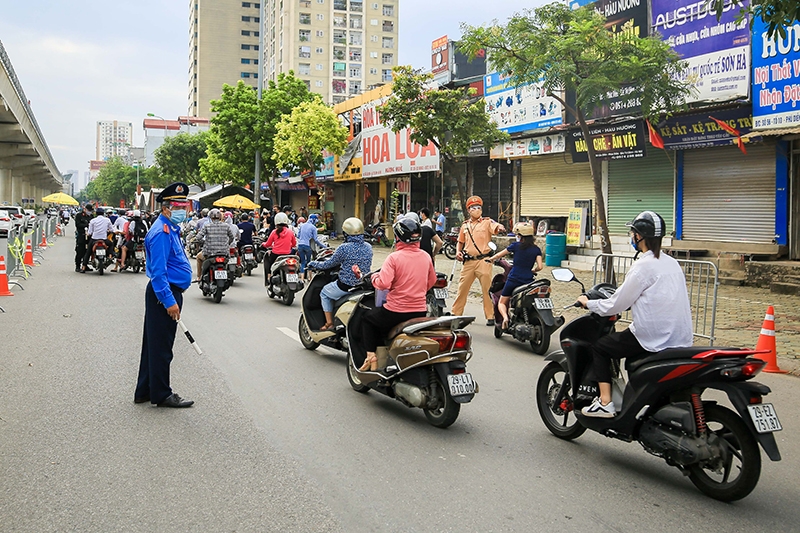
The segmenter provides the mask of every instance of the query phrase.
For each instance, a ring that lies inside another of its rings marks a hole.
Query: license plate
[[[245,259],[248,260],[252,260],[254,257],[254,255],[250,253],[245,253],[244,256]]]
[[[134,253],[136,254],[135,255],[136,259],[144,259],[144,252],[138,251]]]
[[[287,281],[289,283],[294,282],[298,282],[299,280],[299,275],[297,274],[292,274],[290,273],[286,275]]]
[[[215,270],[214,273],[214,278],[218,280],[221,279],[227,279],[228,275],[227,271],[225,270]]]
[[[756,430],[759,433],[769,433],[783,430],[772,403],[764,403],[762,404],[748,405],[748,409]]]
[[[232,264],[234,265],[237,264],[237,258],[233,257],[232,257],[228,259],[228,263],[229,265]]]
[[[452,374],[447,376],[451,396],[458,396],[470,394],[475,394],[475,385],[473,380],[471,374],[467,373],[461,374]]]
[[[553,301],[549,298],[534,298],[535,307],[538,309],[546,310],[554,308]]]
[[[97,249],[95,253],[97,257],[102,257],[106,255],[106,251],[103,249]]]
[[[448,295],[448,293],[447,289],[441,288],[434,288],[434,297],[438,300],[446,300]]]

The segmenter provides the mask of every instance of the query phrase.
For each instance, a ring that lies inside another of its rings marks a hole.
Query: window
[[[253,45],[252,48],[253,50],[258,51],[259,49],[259,45]]]
[[[383,31],[386,32],[393,32],[394,30],[394,24],[392,21],[388,21],[384,20],[382,26]]]
[[[376,58],[378,57],[378,53],[376,52],[370,52],[370,58]]]
[[[333,62],[333,76],[342,77],[346,77],[346,64],[343,62]]]
[[[246,44],[242,44],[241,47],[242,50],[249,50],[251,49],[251,45]]]
[[[316,53],[318,54],[322,54],[324,53],[324,49],[321,47],[317,47],[315,50]]]
[[[389,65],[389,64],[393,64],[393,54],[389,54],[386,53],[382,54],[382,64]]]
[[[316,36],[322,38],[320,37],[324,37],[324,31],[320,30],[317,30],[316,32]]]
[[[299,57],[302,58],[310,58],[311,56],[311,48],[308,46],[300,46],[299,49]]]
[[[350,32],[350,36],[349,43],[351,45],[361,45],[362,43],[362,36],[361,32]]]
[[[370,73],[372,75],[376,75],[377,73],[377,68],[370,68],[369,74]]]
[[[360,48],[354,48],[350,50],[349,56],[349,60],[352,61],[361,61],[362,56]]]
[[[379,6],[379,4],[377,3],[372,3],[372,8],[373,10],[377,10]]]
[[[260,9],[260,3],[255,3],[253,4],[252,4],[255,9]]]
[[[345,94],[347,86],[347,82],[342,80],[332,80],[332,92],[335,94]]]
[[[311,65],[308,63],[299,63],[299,74],[302,75],[310,75],[311,73]]]
[[[345,49],[340,47],[334,47],[333,53],[334,59],[340,60],[344,60],[345,58]]]
[[[318,87],[323,87],[323,82],[322,80],[318,80],[315,82],[315,86]]]
[[[378,20],[376,19],[371,19],[370,21],[370,25],[373,26],[377,26],[378,24]]]
[[[310,81],[308,80],[303,80],[305,85],[310,92],[311,86]]]
[[[323,21],[324,19],[324,14],[320,13],[316,16],[317,20]]]
[[[251,60],[247,58],[241,58],[241,63],[244,64],[250,64],[251,62]]]
[[[382,72],[382,81],[385,82],[391,82],[392,80],[392,70],[390,69],[383,69]]]
[[[251,7],[251,3],[249,2],[242,2],[242,7],[245,8],[249,8]]]
[[[299,30],[299,39],[301,42],[308,41],[310,40],[311,34],[311,30]]]
[[[333,42],[335,43],[342,44],[346,44],[346,31],[340,30],[334,30],[333,37]]]
[[[324,69],[324,68],[323,64],[317,63],[315,68],[320,71]]]
[[[363,2],[359,1],[355,1],[351,0],[350,3],[350,11],[357,12],[362,12],[363,6]]]
[[[299,23],[302,24],[311,24],[311,17],[310,13],[300,13],[299,16]]]
[[[358,94],[360,93],[362,89],[361,88],[362,86],[360,81],[350,81],[349,86],[349,94]]]
[[[309,0],[299,0],[299,3],[300,7],[310,8],[311,6],[311,1]]]
[[[250,36],[251,34],[252,33],[248,30],[242,30],[241,33],[242,36]]]
[[[249,22],[251,21],[251,17],[249,16],[242,16],[241,18],[242,22]]]
[[[253,22],[259,23],[260,22],[260,18],[258,17],[254,17],[252,18]]]
[[[251,76],[252,75],[248,72],[241,72],[241,78],[250,78]]]
[[[359,78],[361,77],[361,65],[355,64],[350,64],[349,73],[350,77],[354,77]]]
[[[346,28],[347,24],[346,22],[348,17],[344,14],[335,14],[334,17],[333,22],[333,26],[336,28]]]
[[[347,1],[345,0],[333,0],[334,10],[339,10],[346,11],[347,9]]]
[[[378,42],[378,36],[376,35],[371,35],[370,39],[371,39],[372,42]]]
[[[353,29],[362,29],[363,25],[362,21],[362,17],[354,15],[350,17],[350,28]]]
[[[392,38],[385,37],[383,38],[382,39],[382,48],[393,48],[394,46],[394,39]]]
[[[252,31],[253,36],[258,37],[259,37],[259,33],[258,31],[254,31],[253,33]]]
[[[383,7],[383,14],[384,16],[393,17],[394,15],[394,6],[392,5],[388,5],[384,4]]]

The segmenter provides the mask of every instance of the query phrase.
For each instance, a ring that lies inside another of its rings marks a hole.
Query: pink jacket
[[[408,243],[398,242],[396,251],[390,254],[382,266],[380,271],[372,276],[372,284],[376,289],[389,290],[384,307],[390,311],[399,312],[427,311],[426,294],[436,281],[436,274],[430,256],[419,247],[419,243]]]

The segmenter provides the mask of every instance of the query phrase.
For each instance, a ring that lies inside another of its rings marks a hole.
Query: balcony
[[[350,4],[350,11],[355,12],[362,12],[363,10],[363,2],[358,1],[360,2],[351,1]]]
[[[391,21],[383,21],[383,23],[382,28],[384,32],[393,32],[394,30],[394,23]]]
[[[339,44],[346,45],[347,43],[346,32],[340,31],[335,30],[334,33],[333,37],[333,41],[335,44]]]
[[[334,0],[333,5],[334,10],[338,10],[345,11],[347,10],[347,1],[345,0]]]
[[[362,29],[363,27],[363,23],[361,18],[359,16],[358,18],[354,17],[350,19],[350,26],[348,26],[352,29]]]
[[[309,8],[311,7],[311,0],[299,0],[299,3],[300,7]]]
[[[332,72],[333,76],[335,77],[339,77],[343,78],[346,77],[346,71],[344,70],[335,70],[335,68]]]
[[[347,21],[345,16],[337,15],[334,16],[333,26],[336,28],[347,28]]]
[[[334,48],[333,53],[334,60],[335,59],[340,60],[344,60],[346,56],[346,54],[345,49],[341,48]]]
[[[382,64],[386,65],[390,65],[393,64],[393,54],[382,54]]]
[[[392,17],[394,16],[394,6],[390,5],[384,5],[383,8],[383,16]]]
[[[351,49],[349,55],[349,60],[351,61],[355,61],[359,62],[362,58],[362,54],[360,49]]]

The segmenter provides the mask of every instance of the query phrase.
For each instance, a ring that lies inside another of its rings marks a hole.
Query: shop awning
[[[214,194],[222,190],[223,185],[216,185],[206,190],[188,197],[189,200],[198,201],[201,199]]]
[[[800,136],[800,127],[793,127],[791,128],[784,128],[765,130],[756,131],[752,131],[742,136],[743,139],[751,139],[770,136],[784,136],[795,135]]]

